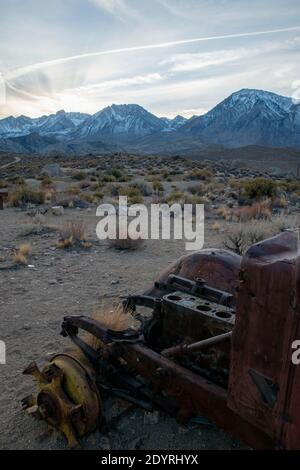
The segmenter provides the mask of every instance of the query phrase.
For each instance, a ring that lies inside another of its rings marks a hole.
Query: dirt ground
[[[58,225],[70,220],[79,219],[87,224],[93,244],[90,250],[56,250],[57,233],[49,233],[20,237],[20,228],[31,220],[24,211],[16,208],[7,208],[0,212],[1,230],[0,256],[2,260],[0,272],[0,337],[7,345],[7,365],[0,365],[0,420],[1,426],[0,449],[65,449],[65,439],[56,432],[49,433],[44,423],[36,421],[21,410],[20,400],[35,390],[31,378],[21,374],[30,361],[64,350],[64,339],[59,335],[62,318],[67,314],[90,314],[96,305],[116,303],[121,296],[141,290],[153,281],[160,270],[183,254],[185,249],[183,241],[146,241],[143,248],[135,251],[117,251],[108,246],[107,242],[98,242],[95,231],[97,219],[93,213],[86,210],[68,209],[62,217],[46,216],[46,223]],[[105,412],[108,418],[120,416],[105,436],[96,431],[80,441],[83,449],[204,449],[233,449],[241,446],[237,441],[212,425],[182,426],[162,412],[147,413],[142,410],[134,409],[125,402],[110,399],[105,401]],[[33,248],[29,267],[3,269],[5,263],[14,247],[25,241],[31,243]],[[222,235],[208,228],[206,234],[206,246],[220,246]]]

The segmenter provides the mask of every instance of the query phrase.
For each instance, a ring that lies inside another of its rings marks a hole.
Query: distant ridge
[[[54,114],[33,119],[25,116],[11,117],[0,120],[0,150],[21,153],[34,153],[47,154],[52,153],[77,154],[111,152],[123,150],[145,153],[173,153],[192,152],[206,148],[237,148],[247,146],[279,147],[300,148],[300,104],[289,98],[267,91],[252,89],[243,89],[232,94],[204,115],[187,119],[179,115],[172,119],[158,117],[136,104],[111,105],[92,115],[82,113],[59,111]]]

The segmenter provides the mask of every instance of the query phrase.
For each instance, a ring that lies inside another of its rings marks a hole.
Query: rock
[[[119,284],[120,281],[118,280],[112,280],[111,283],[111,285],[114,285]]]
[[[57,284],[58,281],[56,279],[52,279],[50,280],[49,280],[48,284],[51,285]]]
[[[159,411],[156,410],[152,412],[145,412],[144,417],[144,424],[147,425],[152,425],[157,424],[159,423],[159,419],[160,415],[159,416]]]
[[[57,177],[64,176],[64,172],[61,169],[59,165],[60,164],[54,163],[50,164],[48,164],[42,169],[42,173],[46,174],[50,177]]]
[[[58,216],[62,216],[64,214],[64,210],[63,206],[53,206],[51,209],[53,215]]]

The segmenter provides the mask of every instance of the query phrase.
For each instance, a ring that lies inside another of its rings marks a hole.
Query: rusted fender
[[[170,274],[174,274],[180,276],[193,280],[197,277],[203,279],[211,286],[231,293],[236,297],[236,289],[238,285],[238,275],[241,264],[241,257],[235,253],[222,249],[203,249],[203,250],[189,254],[183,256],[159,274],[155,282],[165,282]],[[164,293],[153,284],[144,294],[159,297]]]

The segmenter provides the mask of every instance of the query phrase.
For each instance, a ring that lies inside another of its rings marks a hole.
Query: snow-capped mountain
[[[182,132],[189,134],[213,143],[223,145],[227,147],[239,147],[249,145],[260,145],[278,147],[283,146],[300,147],[299,104],[295,104],[291,98],[285,97],[266,91],[251,89],[243,89],[232,94],[206,114],[188,121],[181,129]]]
[[[126,105],[114,105],[107,107],[86,119],[82,124],[78,126],[72,134],[73,138],[81,138],[94,139],[95,137],[107,140],[114,138],[130,140],[157,132],[162,131],[165,127],[164,121],[147,111],[139,105],[132,104]]]
[[[32,126],[32,119],[28,117],[22,115],[17,117],[10,116],[6,118],[0,120],[0,136],[10,137],[11,136],[22,135],[25,133],[29,133]]]
[[[180,115],[177,115],[175,118],[171,119],[166,117],[162,117],[161,120],[165,123],[165,127],[164,131],[172,131],[177,130],[181,127],[186,123],[188,119]]]
[[[11,137],[15,137],[27,135],[31,133],[39,133],[40,135],[57,134],[61,133],[65,134],[79,125],[90,116],[89,114],[73,112],[68,113],[63,110],[61,110],[56,113],[47,116],[45,115],[38,118],[31,118],[24,116],[20,116],[16,118],[12,116],[0,120],[0,136]]]
[[[36,152],[41,153],[60,151],[84,154],[85,151],[95,153],[101,149],[109,153],[109,148],[114,149],[146,153],[191,152],[208,147],[212,149],[217,147],[234,148],[252,145],[270,147],[289,147],[300,148],[300,105],[289,98],[265,91],[252,89],[243,89],[234,93],[204,115],[193,117],[188,120],[180,115],[173,119],[158,117],[136,104],[114,105],[105,108],[93,115],[60,111],[54,114],[33,119],[25,116],[11,117],[0,120],[0,150],[32,153]]]

